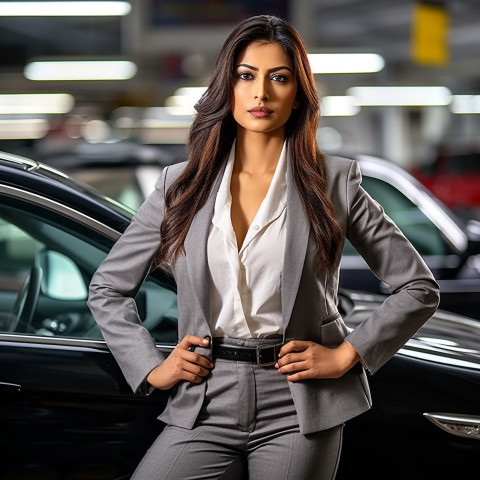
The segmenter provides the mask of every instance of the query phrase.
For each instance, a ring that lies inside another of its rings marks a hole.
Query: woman
[[[372,406],[365,371],[376,372],[436,310],[439,290],[430,271],[404,236],[360,186],[360,173],[355,161],[321,155],[315,140],[319,110],[317,92],[302,40],[290,24],[273,16],[257,16],[242,22],[228,37],[215,64],[208,88],[196,107],[198,113],[192,125],[187,146],[188,162],[165,169],[155,189],[92,279],[89,304],[107,342],[134,391],[170,389],[169,405],[159,418],[167,425],[137,468],[133,479],[247,478],[255,480],[267,474],[280,479],[330,479],[335,476],[340,452],[343,423]],[[392,293],[374,313],[350,333],[337,311],[339,264],[345,237],[349,239],[376,274],[389,285]],[[141,325],[133,298],[153,263],[168,269],[177,281],[179,344],[167,358],[158,352],[148,331]]]

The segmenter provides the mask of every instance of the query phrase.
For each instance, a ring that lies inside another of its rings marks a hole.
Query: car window
[[[0,198],[0,333],[31,335],[68,338],[101,339],[101,334],[87,306],[88,285],[94,272],[105,257],[113,242],[94,230],[69,217],[17,199]],[[168,344],[177,341],[177,299],[171,280],[162,272],[154,272],[144,283],[136,297],[139,316],[158,344]]]
[[[362,183],[363,188],[384,208],[385,212],[398,226],[422,256],[433,256],[437,255],[442,256],[448,254],[448,247],[440,231],[426,215],[398,189],[391,185],[379,179],[364,175]],[[347,240],[344,251],[344,255],[356,255],[357,253],[351,244]]]
[[[15,290],[19,289],[24,280],[29,268],[36,253],[42,249],[44,246],[15,225],[0,218],[0,256],[1,260],[0,281],[0,287],[2,290]]]

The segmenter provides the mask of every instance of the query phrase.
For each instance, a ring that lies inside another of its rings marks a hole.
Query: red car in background
[[[438,198],[449,207],[462,216],[470,218],[475,217],[480,218],[480,151],[458,151],[452,152],[444,150],[440,152],[433,163],[422,167],[412,172],[414,176]]]

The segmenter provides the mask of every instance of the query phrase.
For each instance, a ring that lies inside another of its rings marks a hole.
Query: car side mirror
[[[39,253],[36,260],[39,264],[43,271],[43,276],[41,288],[44,295],[51,298],[61,300],[86,300],[88,293],[87,286],[77,265],[68,257],[58,252],[51,250],[44,250]]]

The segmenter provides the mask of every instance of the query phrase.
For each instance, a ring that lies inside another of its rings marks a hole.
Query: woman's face
[[[249,131],[263,133],[273,133],[284,132],[286,123],[293,109],[296,105],[297,84],[292,63],[284,49],[277,43],[254,42],[242,50],[238,56],[235,65],[232,100],[232,113],[238,127]]]

